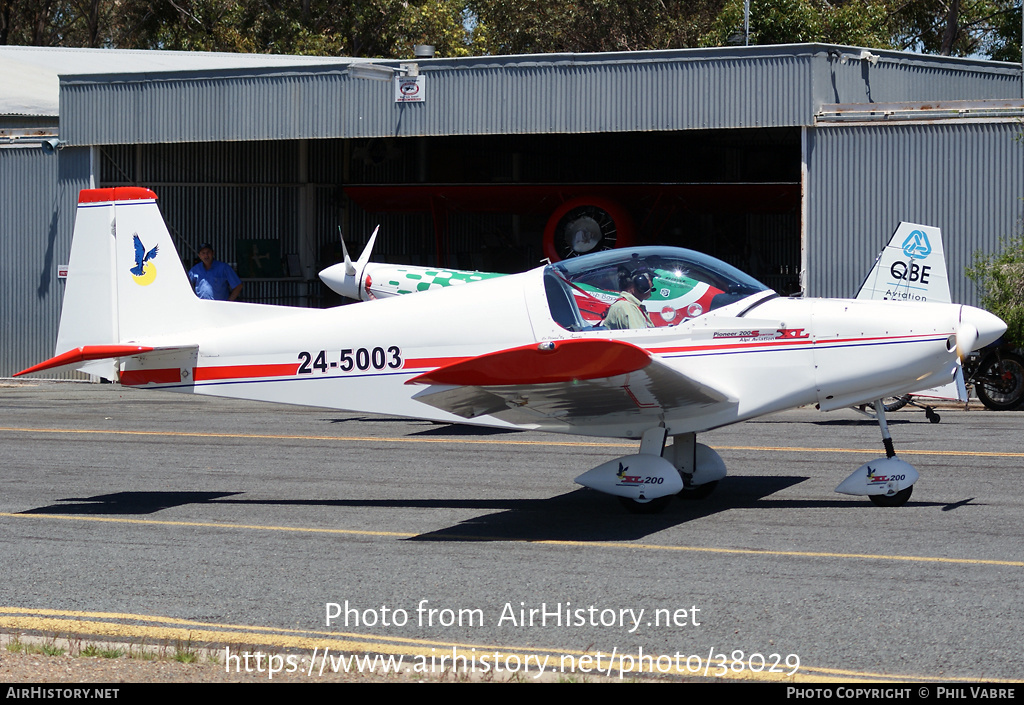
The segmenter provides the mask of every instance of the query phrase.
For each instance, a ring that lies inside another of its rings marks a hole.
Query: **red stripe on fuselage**
[[[123,371],[119,376],[121,384],[125,386],[139,386],[147,384],[168,384],[181,382],[180,368],[166,368],[164,369],[130,370]]]
[[[468,357],[447,357],[406,359],[401,367],[404,369],[412,369],[435,368],[468,360],[473,358]]]
[[[841,338],[826,340],[788,339],[657,348],[649,348],[648,352],[654,354],[765,349],[806,345],[827,345],[884,341],[898,342],[938,338],[938,333],[920,335],[861,338]],[[297,376],[299,363],[202,367],[193,369],[194,382]],[[121,383],[127,386],[137,386],[147,384],[172,384],[181,382],[180,370],[176,369],[131,370],[121,374]],[[475,359],[471,356],[453,357],[411,358],[404,361],[403,370],[435,369]]]
[[[194,378],[197,382],[202,381],[232,379],[270,377],[293,376],[297,374],[299,363],[247,365],[212,367],[202,367],[194,369]]]
[[[280,364],[248,365],[192,368],[192,377],[195,382],[207,381],[279,377],[287,377],[297,375],[298,363]],[[120,380],[123,385],[134,386],[149,384],[176,384],[182,382],[179,368],[168,369],[127,370],[121,373]]]
[[[727,350],[753,348],[792,346],[821,346],[856,342],[865,343],[876,341],[889,341],[894,342],[901,341],[926,340],[944,335],[939,333],[903,336],[885,336],[862,338],[810,339],[796,339],[782,338],[771,340],[753,341],[737,343],[729,343],[658,348],[652,348],[648,351],[655,354]]]

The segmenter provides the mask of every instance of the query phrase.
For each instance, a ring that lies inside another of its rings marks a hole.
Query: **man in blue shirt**
[[[202,299],[217,300],[236,300],[242,288],[242,282],[233,269],[227,264],[214,258],[214,251],[210,243],[202,243],[198,253],[200,260],[189,272],[189,279],[198,297]]]

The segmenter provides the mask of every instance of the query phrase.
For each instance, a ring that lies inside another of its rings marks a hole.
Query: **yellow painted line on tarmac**
[[[0,517],[21,518],[35,518],[122,524],[230,529],[329,534],[399,538],[411,538],[418,535],[412,533],[326,528],[236,524],[209,522],[199,522],[141,519],[133,519],[114,517],[76,516],[57,514],[23,513],[0,513]]]
[[[534,441],[502,439],[480,439],[405,437],[345,436],[256,434],[163,431],[144,431],[85,429],[61,429],[0,427],[0,431],[49,433],[126,435],[131,436],[162,436],[196,438],[215,438],[269,440],[302,440],[356,442],[409,443],[450,443],[472,445],[513,445],[556,446],[633,447],[639,440],[633,443],[613,442],[580,442]]]
[[[449,539],[471,541],[498,541],[581,548],[603,548],[676,552],[689,552],[731,555],[740,555],[776,557],[819,558],[900,561],[970,565],[986,565],[1008,567],[1024,567],[1024,561],[1008,561],[1000,560],[876,554],[853,554],[826,552],[789,551],[665,545],[622,542],[513,539],[493,537],[446,535]],[[306,527],[231,524],[225,523],[131,519],[112,517],[77,516],[30,513],[0,513],[0,517],[23,519],[48,519],[142,525],[293,532],[316,534],[367,536],[407,539],[416,538],[422,534],[412,533]]]
[[[482,658],[487,658],[491,669],[496,659],[508,665],[513,663],[518,672],[529,657],[530,675],[536,674],[536,664],[546,659],[549,673],[554,664],[559,664],[558,674],[569,672],[561,666],[577,666],[581,658],[594,659],[597,652],[517,646],[501,646],[347,633],[275,629],[266,627],[207,623],[131,614],[72,612],[0,607],[0,628],[136,640],[140,639],[180,643],[238,644],[245,648],[238,653],[254,653],[255,648],[264,647],[310,651],[310,658],[301,658],[303,674],[319,677],[321,666],[329,673],[334,663],[343,668],[341,658],[344,653],[374,654],[409,657],[414,660],[401,666],[402,672],[415,672],[417,663],[427,676],[450,670],[453,662],[475,664],[477,673],[483,669]],[[671,657],[667,667],[659,670],[653,662],[640,659],[638,654],[618,654],[609,649],[598,663],[602,667],[614,676],[622,668],[625,679],[649,674],[702,676],[700,670],[687,674],[684,661],[681,669]],[[785,673],[750,673],[747,679],[800,682],[814,677],[800,675],[799,670],[792,677]],[[158,625],[102,621],[110,619],[149,622]],[[376,661],[377,672],[383,672],[383,663]],[[725,675],[736,677],[727,669],[722,669]],[[349,665],[350,672],[359,668]]]
[[[128,613],[71,611],[0,606],[0,629],[47,633],[76,638],[91,636],[126,640],[130,646],[155,646],[154,642],[174,642],[179,649],[182,644],[211,644],[219,648],[241,644],[234,657],[265,647],[310,652],[297,660],[303,674],[315,677],[342,667],[343,653],[403,657],[401,672],[421,672],[428,675],[450,670],[453,662],[475,667],[479,673],[486,657],[492,669],[495,662],[518,667],[529,660],[531,669],[526,678],[536,674],[536,665],[543,660],[548,673],[565,674],[582,665],[580,659],[590,659],[588,674],[618,677],[621,668],[624,680],[643,675],[712,676],[724,679],[784,682],[845,682],[882,681],[973,682],[977,678],[882,674],[800,665],[794,674],[790,665],[779,672],[729,669],[731,655],[713,653],[710,663],[706,655],[618,653],[616,647],[598,651],[466,643],[365,634],[216,623]],[[383,660],[373,661],[377,673],[384,673]],[[360,670],[352,661],[348,661],[349,672]],[[768,660],[759,668],[768,669],[774,661]],[[363,673],[371,672],[364,661]],[[283,659],[279,664],[283,669],[288,664]],[[594,670],[602,666],[603,674]],[[996,679],[989,682],[1011,682]]]
[[[740,451],[801,452],[876,454],[882,452],[880,448],[864,449],[797,447],[738,446],[716,446],[715,449],[720,450]],[[963,451],[959,450],[937,450],[909,449],[900,447],[898,455],[927,455],[950,456],[1024,458],[1024,452]]]
[[[514,440],[505,438],[487,439],[356,436],[343,436],[223,433],[166,431],[141,431],[98,429],[66,429],[11,427],[0,427],[0,432],[43,433],[86,435],[90,434],[107,435],[268,440],[309,440],[314,441],[400,443],[445,443],[459,445],[514,445],[529,446],[634,448],[637,442],[527,440]],[[880,454],[881,448],[787,447],[714,445],[715,450],[770,452]],[[1006,452],[951,450],[920,450],[901,448],[899,455],[930,455],[968,457],[995,457],[1024,458],[1024,452]]]

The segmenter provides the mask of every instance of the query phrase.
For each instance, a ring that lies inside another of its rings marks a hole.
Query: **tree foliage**
[[[1024,236],[1001,240],[1001,250],[997,253],[975,251],[972,265],[965,269],[966,276],[973,281],[978,288],[982,307],[1003,319],[1008,327],[1005,336],[1008,341],[1016,345],[1024,344]]]
[[[600,52],[724,45],[743,41],[743,0],[348,0],[0,0],[0,44],[229,51],[400,58],[411,56],[413,44],[434,44],[439,56],[565,52]],[[750,42],[754,44],[820,42],[966,56],[979,55],[1010,61],[1020,61],[1021,0],[750,0]]]
[[[325,0],[97,0],[0,0],[0,44],[273,53],[371,57],[409,57],[415,43],[433,43],[442,57],[485,52],[481,39],[486,32],[468,30],[466,20],[466,3],[449,0],[358,0],[342,3]]]
[[[117,3],[110,0],[0,0],[0,44],[47,46],[72,46],[95,47],[104,46],[111,24],[111,17]]]
[[[486,47],[490,54],[629,51],[697,46],[700,35],[710,24],[721,9],[722,0],[470,0],[466,5],[488,33]]]
[[[1020,0],[750,0],[750,44],[772,44],[802,42],[820,42],[963,56],[982,55],[1003,60],[1020,61]],[[713,27],[700,41],[705,45],[721,45],[742,34],[744,0],[727,0]]]

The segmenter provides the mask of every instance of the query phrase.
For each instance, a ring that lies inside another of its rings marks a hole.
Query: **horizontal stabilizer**
[[[197,346],[154,347],[135,345],[86,345],[65,352],[14,374],[15,377],[47,370],[56,370],[75,369],[87,362],[108,359],[116,359],[130,357],[152,356],[197,349]]]

